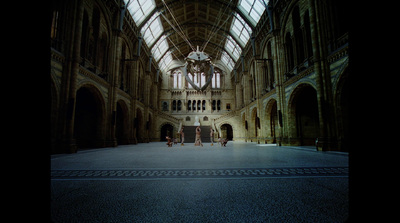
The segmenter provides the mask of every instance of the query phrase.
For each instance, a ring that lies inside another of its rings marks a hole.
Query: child
[[[223,139],[222,144],[225,148],[228,141],[228,139]]]
[[[170,137],[168,136],[166,136],[166,138],[168,142],[165,144],[169,146],[167,147],[172,147],[172,142]]]

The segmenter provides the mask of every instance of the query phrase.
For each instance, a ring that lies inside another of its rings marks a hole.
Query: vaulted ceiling
[[[246,44],[250,38],[252,31],[263,13],[268,0],[129,0],[124,0],[131,15],[139,29],[146,43],[153,55],[161,70],[165,71],[172,60],[178,60],[182,61],[191,52],[197,49],[206,53],[214,60],[221,60],[226,64],[229,70],[232,70]]]

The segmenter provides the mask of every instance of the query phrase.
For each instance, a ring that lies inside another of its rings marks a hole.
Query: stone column
[[[66,99],[65,97],[67,103],[66,107],[65,126],[66,126],[63,140],[62,145],[64,148],[63,150],[68,153],[73,153],[77,152],[77,149],[75,139],[73,138],[74,132],[74,125],[75,109],[77,85],[77,76],[79,72],[80,54],[81,37],[82,33],[83,17],[84,10],[83,1],[76,1],[76,9],[75,22],[73,25],[74,28],[75,26],[74,35],[72,35],[70,53],[70,72],[64,72],[62,76],[66,75],[66,83],[65,87],[66,93]]]
[[[114,66],[112,70],[112,74],[111,83],[109,90],[109,101],[110,107],[109,105],[110,113],[109,112],[110,125],[109,132],[107,142],[107,146],[113,146],[113,147],[117,146],[117,140],[115,134],[116,130],[117,96],[117,89],[119,88],[120,78],[120,68],[122,45],[121,31],[117,30],[113,30],[112,45],[112,49],[115,49],[111,55],[112,61],[114,61]]]
[[[243,89],[241,83],[237,82],[236,85],[236,109],[241,109],[243,105],[242,103],[243,101]]]
[[[272,52],[272,60],[274,72],[275,77],[274,78],[276,83],[275,85],[277,100],[277,107],[278,119],[279,127],[278,128],[279,136],[277,136],[277,143],[279,146],[288,144],[287,123],[287,112],[285,96],[285,89],[283,85],[284,81],[285,65],[280,61],[285,61],[285,49],[284,44],[283,37],[279,36],[279,31],[273,31],[273,35],[271,47]]]
[[[325,11],[322,4],[318,1],[310,1],[310,22],[314,60],[314,67],[316,78],[317,94],[319,118],[320,135],[318,138],[318,150],[330,150],[336,147],[335,127],[334,116],[331,111],[333,111],[333,102],[331,88],[331,81],[329,65],[327,61],[327,49],[325,32],[324,31],[326,22],[323,15]]]

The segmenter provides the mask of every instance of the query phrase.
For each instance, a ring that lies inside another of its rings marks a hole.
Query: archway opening
[[[137,108],[136,113],[135,123],[136,134],[136,138],[138,143],[142,143],[144,140],[144,134],[143,121],[143,117],[141,109]]]
[[[227,138],[229,140],[233,140],[233,130],[231,125],[229,124],[223,124],[221,127],[221,138]]]
[[[295,112],[296,128],[296,135],[299,143],[303,146],[311,146],[315,145],[315,141],[319,134],[319,116],[318,109],[317,94],[316,90],[312,87],[308,85],[303,85],[294,99],[293,103]]]
[[[170,124],[164,124],[161,128],[161,137],[160,141],[167,141],[166,138],[166,136],[170,136],[168,137],[173,138],[173,126]]]
[[[279,130],[278,132],[279,125],[277,107],[277,101],[274,99],[272,99],[268,104],[266,110],[266,128],[267,136],[266,143],[276,143],[276,139],[279,135]]]
[[[103,124],[103,109],[100,100],[92,88],[82,87],[77,91],[76,98],[76,103],[74,125],[74,137],[76,140],[77,148],[82,149],[100,147],[104,147],[104,140],[102,136]]]
[[[258,142],[258,141],[257,137],[259,136],[260,120],[257,113],[257,108],[254,108],[251,113],[251,118],[250,129],[249,134],[250,132],[250,138],[251,142]]]
[[[115,135],[117,139],[118,145],[122,145],[129,144],[128,129],[128,124],[127,126],[128,120],[128,110],[126,105],[125,102],[124,102],[120,100],[120,101],[117,102],[116,124],[116,133]]]

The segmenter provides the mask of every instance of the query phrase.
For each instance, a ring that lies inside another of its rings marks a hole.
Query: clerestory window
[[[124,0],[125,4],[126,3],[130,2],[127,8],[131,15],[138,27],[151,12],[155,7],[155,1],[153,0]]]
[[[267,5],[269,1],[270,0],[240,0],[238,4],[238,9],[241,10],[243,14],[245,14],[247,19],[250,20],[253,26],[256,26],[263,13],[265,10],[265,5]]]

